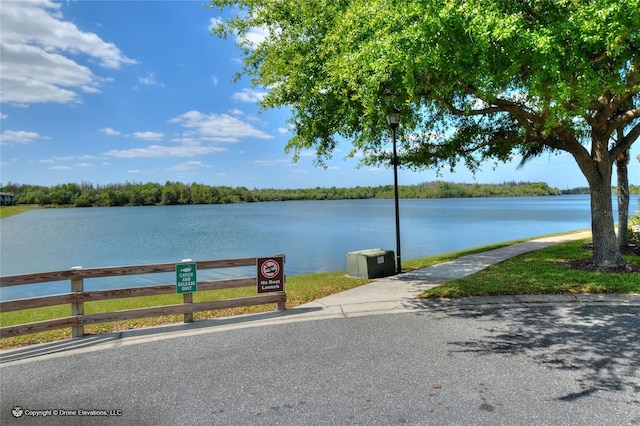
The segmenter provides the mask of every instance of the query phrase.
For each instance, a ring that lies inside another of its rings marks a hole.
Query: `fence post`
[[[286,272],[283,270],[283,289],[284,289],[283,293],[285,297],[285,301],[277,302],[277,308],[275,308],[279,311],[286,310]],[[284,253],[276,253],[276,256],[281,256],[283,259],[283,268],[284,270],[284,263],[286,263],[286,257]]]
[[[183,302],[184,304],[188,304],[193,303],[193,293],[184,293],[183,296]],[[184,313],[184,323],[190,323],[194,321],[193,317],[193,313]]]
[[[285,295],[285,301],[283,301],[277,302],[277,310],[280,311],[286,310],[286,293],[282,293]]]
[[[84,291],[83,286],[83,278],[73,278],[71,281],[71,292],[75,293],[75,302],[71,304],[72,315],[78,319],[78,316],[84,315],[84,302],[78,302],[78,294]],[[84,326],[78,324],[72,327],[72,338],[84,336]],[[82,266],[71,267],[72,270],[78,270],[82,269]]]

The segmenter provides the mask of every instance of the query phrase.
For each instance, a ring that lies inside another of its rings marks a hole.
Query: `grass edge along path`
[[[578,240],[550,246],[545,248],[526,253],[491,266],[481,271],[463,278],[451,281],[422,293],[417,297],[421,299],[434,298],[452,298],[480,296],[533,295],[550,294],[623,294],[640,293],[640,272],[619,273],[595,271],[572,267],[572,265],[591,258],[591,252],[585,249],[586,240]],[[626,255],[625,260],[630,264],[640,267],[640,256]]]

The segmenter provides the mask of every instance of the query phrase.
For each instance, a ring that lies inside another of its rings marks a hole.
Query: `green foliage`
[[[286,107],[292,110],[291,122],[295,132],[287,147],[296,153],[315,147],[320,163],[331,155],[340,137],[352,140],[355,150],[364,152],[364,162],[389,163],[389,152],[379,149],[390,137],[385,115],[393,105],[401,110],[401,163],[415,168],[453,166],[462,161],[473,170],[488,158],[502,161],[535,148],[568,151],[586,164],[591,157],[582,144],[593,135],[590,130],[603,124],[606,139],[617,129],[625,136],[618,141],[618,152],[628,147],[638,136],[638,125],[633,122],[640,114],[637,103],[640,7],[640,0],[602,0],[574,3],[563,0],[510,1],[494,0],[449,0],[393,2],[382,0],[312,0],[301,2],[294,0],[213,0],[210,7],[229,8],[236,16],[219,24],[214,33],[224,37],[235,34],[245,54],[244,72],[257,85],[271,89],[262,102],[263,108]],[[257,46],[246,37],[251,28],[269,29],[269,36]]]
[[[604,268],[625,263],[615,248],[616,233],[608,216],[611,210],[610,193],[613,161],[629,150],[640,134],[640,0],[603,0],[581,1],[555,0],[464,0],[396,1],[380,0],[212,0],[211,7],[229,8],[234,17],[220,22],[213,32],[223,37],[234,35],[245,53],[244,72],[256,86],[270,88],[260,105],[264,108],[285,108],[291,111],[290,125],[294,132],[286,148],[296,155],[315,148],[318,164],[331,156],[339,141],[347,138],[354,146],[349,155],[360,154],[365,164],[391,164],[396,158],[382,146],[392,139],[385,116],[393,107],[400,112],[398,161],[401,165],[416,169],[454,167],[461,163],[476,171],[485,161],[504,162],[518,156],[524,160],[545,152],[571,154],[586,178],[593,198],[592,211],[595,262]],[[253,27],[265,30],[269,35],[256,45],[247,36]]]
[[[576,188],[561,190],[562,194],[590,194],[590,187],[579,187]],[[640,194],[640,185],[629,184],[629,194]],[[612,187],[612,193],[616,196],[618,192],[616,187]]]
[[[138,183],[114,184],[96,187],[83,181],[83,185],[66,184],[50,187],[10,184],[2,188],[2,192],[11,192],[16,194],[16,204],[71,205],[78,207],[107,206],[178,205],[203,204],[218,204],[277,201],[394,198],[393,186],[341,188],[283,189],[256,189],[250,190],[244,187],[235,188],[219,186],[211,186],[195,183],[190,185],[178,182],[168,182],[164,185],[153,183]],[[465,197],[526,196],[560,195],[560,190],[549,187],[546,183],[514,182],[507,182],[500,184],[463,184],[437,181],[416,185],[399,187],[399,195],[403,198],[442,198]],[[70,192],[68,188],[77,188]],[[43,204],[37,200],[46,200]]]

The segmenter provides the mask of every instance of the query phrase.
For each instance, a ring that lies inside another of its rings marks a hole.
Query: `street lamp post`
[[[398,161],[397,161],[396,138],[396,131],[399,124],[400,116],[400,112],[395,108],[387,114],[387,121],[392,130],[393,152],[394,182],[395,208],[396,239],[397,265],[396,269],[398,274],[402,272],[401,261],[400,225],[399,210],[399,197],[398,188],[397,167]]]

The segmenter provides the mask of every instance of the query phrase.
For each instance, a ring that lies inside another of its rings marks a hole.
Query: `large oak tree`
[[[245,54],[243,73],[251,77],[254,84],[270,90],[262,102],[263,108],[290,107],[294,133],[286,148],[297,156],[302,150],[315,149],[319,162],[331,156],[338,140],[345,138],[353,142],[353,152],[362,152],[366,162],[388,162],[389,129],[384,119],[390,108],[400,109],[401,165],[414,168],[454,166],[462,161],[473,170],[486,160],[505,161],[536,150],[565,151],[573,156],[591,188],[592,229],[594,246],[593,264],[606,269],[625,265],[616,240],[611,195],[612,171],[614,163],[640,136],[639,64],[640,44],[640,0],[426,0],[422,1],[386,0],[214,0],[210,6],[231,9],[235,17],[221,21],[215,31],[219,35],[236,37]],[[258,29],[267,36],[258,42],[250,36]]]

